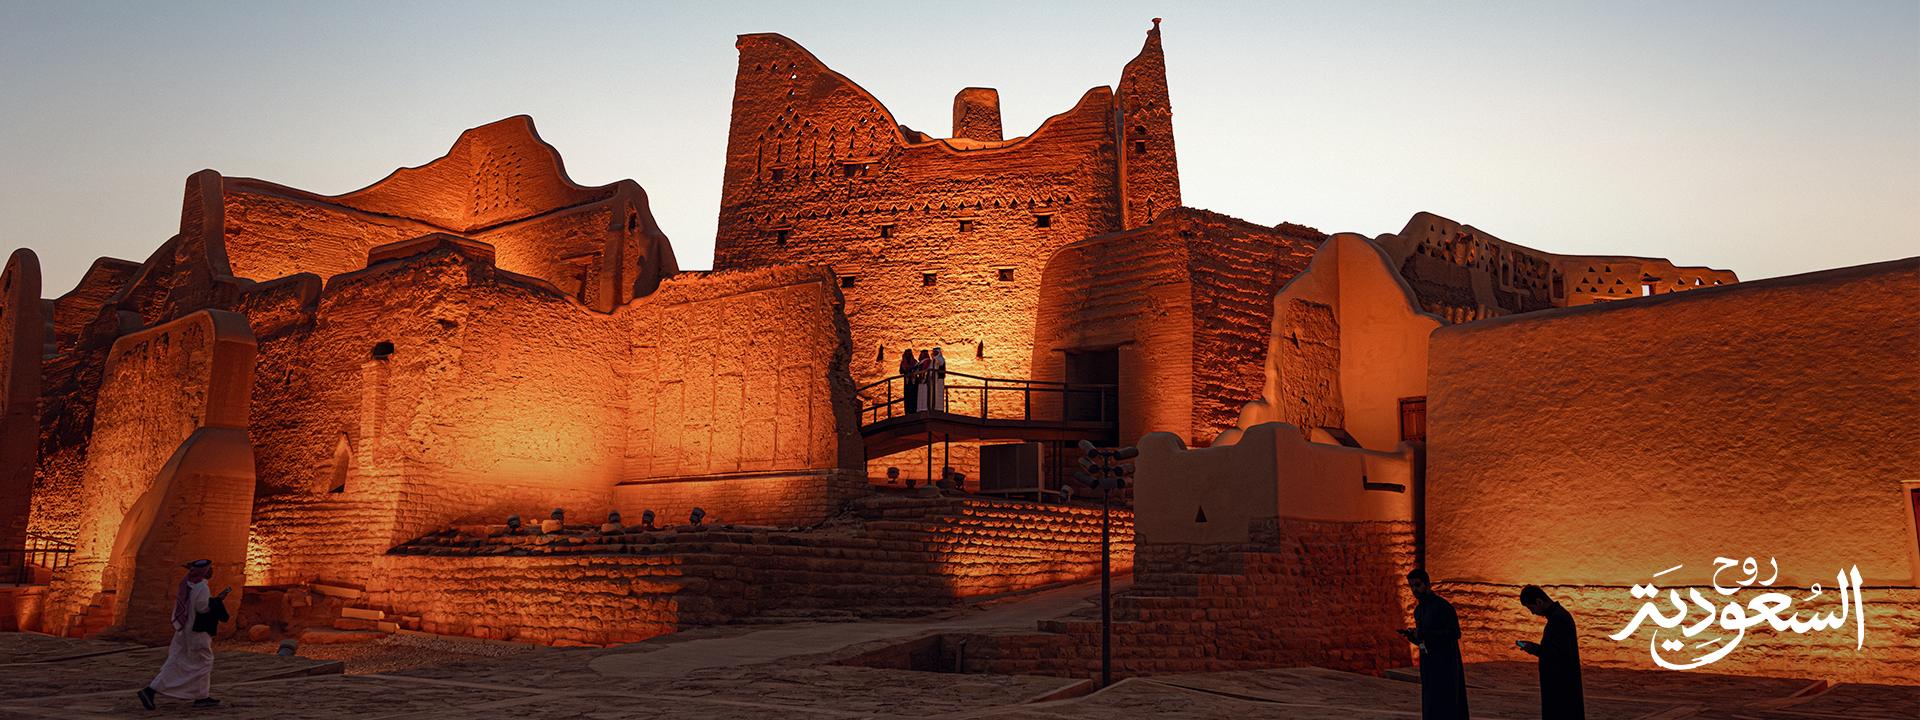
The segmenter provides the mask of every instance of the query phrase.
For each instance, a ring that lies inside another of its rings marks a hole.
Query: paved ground
[[[1354,720],[1418,717],[1417,674],[1409,669],[1381,678],[1310,668],[1182,675],[1126,680],[1090,695],[1085,681],[1057,678],[912,672],[826,664],[827,657],[940,632],[1032,627],[1034,621],[1086,609],[1091,589],[1082,586],[941,617],[892,622],[808,623],[703,629],[610,649],[534,649],[503,644],[416,636],[353,648],[314,648],[341,659],[286,658],[224,649],[216,663],[215,691],[224,706],[196,711],[177,701],[146,714],[131,694],[158,668],[161,650],[121,644],[0,633],[0,718],[101,717],[448,718],[486,716],[565,718],[832,718],[911,717],[925,720],[969,718],[1035,720],[1131,718],[1265,718]],[[1912,720],[1920,716],[1920,687],[1845,685],[1834,687],[1808,680],[1588,669],[1588,717],[1597,720],[1680,720],[1688,718],[1743,720]],[[1532,665],[1523,663],[1486,663],[1468,668],[1474,717],[1518,720],[1538,715]]]

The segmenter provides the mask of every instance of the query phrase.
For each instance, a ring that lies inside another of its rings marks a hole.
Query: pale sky
[[[0,2],[0,252],[27,245],[41,255],[49,298],[66,292],[97,255],[143,260],[176,230],[184,178],[203,167],[327,194],[345,193],[442,155],[462,129],[525,112],[581,184],[632,178],[644,185],[685,269],[710,267],[738,34],[771,31],[790,36],[879,97],[907,126],[946,135],[954,91],[972,84],[1000,89],[1007,135],[1023,135],[1097,85],[1113,85],[1155,16],[1162,16],[1185,203],[1261,223],[1298,222],[1329,232],[1395,233],[1415,211],[1429,210],[1545,252],[1646,255],[1734,270],[1747,280],[1920,255],[1920,2],[1238,2],[798,2],[664,3],[510,2],[236,3],[214,2]]]

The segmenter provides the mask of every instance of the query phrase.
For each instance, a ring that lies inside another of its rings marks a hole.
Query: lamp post
[[[1110,501],[1112,492],[1126,487],[1134,468],[1123,462],[1138,456],[1138,449],[1133,447],[1105,449],[1098,448],[1091,441],[1083,440],[1078,444],[1084,455],[1078,460],[1080,468],[1075,474],[1075,479],[1102,492],[1100,617],[1101,615],[1101,667],[1100,688],[1111,685],[1111,672]]]

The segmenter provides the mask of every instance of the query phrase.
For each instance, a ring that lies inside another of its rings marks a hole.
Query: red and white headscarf
[[[172,615],[173,622],[182,629],[190,628],[193,618],[191,603],[191,587],[193,583],[207,580],[212,573],[210,560],[202,559],[185,564],[188,572],[179,584],[176,600]]]

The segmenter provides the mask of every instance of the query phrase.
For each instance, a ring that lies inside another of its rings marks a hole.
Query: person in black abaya
[[[903,380],[904,394],[903,414],[910,414],[917,411],[917,396],[918,384],[917,380],[918,364],[912,349],[908,348],[903,351],[899,366],[899,373]]]
[[[1461,632],[1456,612],[1449,602],[1432,592],[1430,579],[1423,569],[1415,569],[1407,574],[1408,584],[1418,602],[1414,612],[1415,628],[1399,630],[1401,635],[1419,647],[1422,708],[1422,717],[1428,720],[1462,720],[1469,717],[1463,662],[1459,647]]]
[[[1529,585],[1520,590],[1520,601],[1530,612],[1547,620],[1540,642],[1516,641],[1520,649],[1538,657],[1539,678],[1543,720],[1584,720],[1584,704],[1575,625],[1570,613],[1560,604],[1551,600],[1539,586]]]

